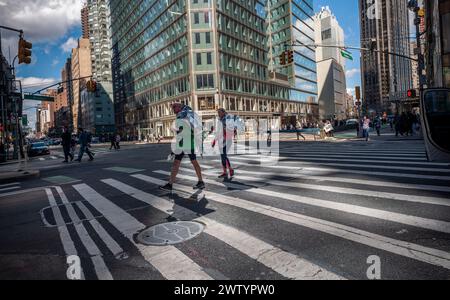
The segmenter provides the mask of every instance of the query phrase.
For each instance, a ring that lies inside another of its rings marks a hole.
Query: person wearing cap
[[[219,125],[217,129],[218,130],[215,138],[212,144],[213,149],[218,142],[221,147],[221,157],[223,172],[218,178],[233,178],[235,173],[231,165],[230,161],[228,157],[228,152],[231,148],[233,141],[234,134],[236,129],[234,125],[235,121],[226,111],[226,110],[222,108],[218,110]],[[227,176],[229,171],[229,177]]]
[[[205,184],[203,180],[201,168],[196,156],[195,151],[195,131],[202,128],[201,123],[196,115],[190,107],[186,105],[180,103],[176,103],[172,105],[173,112],[177,115],[176,116],[177,121],[184,121],[189,123],[191,140],[190,148],[189,153],[185,153],[185,142],[182,138],[177,144],[178,150],[182,150],[179,154],[171,153],[174,158],[174,162],[171,174],[169,181],[165,186],[161,186],[160,189],[162,190],[171,192],[173,189],[173,185],[175,181],[179,171],[180,166],[185,154],[187,154],[195,170],[196,174],[198,178],[198,183],[192,188],[199,190],[205,189]],[[177,125],[173,130],[177,136],[181,134],[184,130],[184,126]]]

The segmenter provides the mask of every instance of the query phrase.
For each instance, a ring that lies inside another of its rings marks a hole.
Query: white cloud
[[[3,25],[24,30],[24,35],[27,40],[33,43],[55,42],[65,36],[72,26],[80,26],[80,13],[82,6],[82,1],[78,0],[6,0],[0,0],[0,19]],[[4,30],[2,31],[3,39],[3,47],[4,53],[8,53],[8,47],[11,47],[11,53],[17,52],[17,33]]]
[[[59,82],[59,80],[54,78],[49,78],[29,77],[24,78],[22,77],[18,77],[17,80],[20,80],[22,84],[24,91],[30,91],[30,90],[34,91]]]
[[[360,69],[355,68],[353,69],[347,70],[346,72],[346,76],[347,78],[351,78],[358,74],[360,74],[361,70],[360,72]]]
[[[355,88],[347,88],[347,93],[354,96],[355,94]]]
[[[51,67],[54,67],[59,64],[59,60],[57,59],[55,59],[53,60],[51,65],[53,66]]]
[[[65,43],[61,45],[61,49],[66,53],[70,53],[72,49],[77,47],[78,46],[78,42],[76,38],[70,37]]]

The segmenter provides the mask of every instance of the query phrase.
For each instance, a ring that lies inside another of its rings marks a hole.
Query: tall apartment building
[[[116,125],[121,132],[134,135],[143,130],[153,131],[166,136],[172,135],[170,128],[174,118],[169,105],[174,102],[182,102],[191,106],[205,119],[215,117],[217,108],[222,107],[244,118],[269,117],[275,115],[298,115],[312,111],[311,104],[306,103],[310,96],[317,97],[316,92],[303,97],[298,89],[292,92],[288,82],[282,83],[269,80],[267,34],[265,1],[195,0],[143,1],[139,3],[111,0],[111,20],[113,76],[116,120]],[[315,68],[315,57],[309,55],[311,69]],[[293,98],[304,101],[290,101],[291,93]],[[310,1],[292,1],[305,3]],[[313,91],[315,83],[312,79]]]
[[[73,96],[72,67],[71,62],[72,62],[71,58],[68,58],[61,73],[61,78],[63,83],[62,86],[65,92],[65,94],[67,98],[67,107],[68,107],[65,118],[67,118],[67,127],[68,125],[70,131],[74,131],[72,114]]]
[[[86,4],[89,33],[92,78],[97,82],[98,89],[96,93],[89,93],[86,89],[82,89],[80,93],[80,109],[81,113],[79,119],[82,127],[96,135],[114,133],[114,113],[112,83],[111,56],[111,41],[109,32],[109,1],[105,0],[88,0]]]
[[[345,120],[348,116],[348,110],[346,96],[347,91],[345,69],[345,60],[341,54],[341,49],[332,47],[319,47],[316,51],[318,82],[319,111],[321,119],[330,119]],[[340,26],[336,18],[328,7],[323,7],[320,12],[316,15],[315,26],[315,40],[317,44],[328,46],[345,46],[344,31]]]
[[[86,77],[92,75],[90,43],[88,39],[80,39],[78,42],[78,47],[73,49],[72,50],[71,64],[72,70],[72,78],[75,79]],[[81,80],[77,80],[73,81],[73,92],[72,115],[74,129],[77,129],[81,123],[81,92],[85,87],[88,79]]]
[[[111,43],[109,31],[109,5],[107,0],[87,0],[88,17],[89,37],[91,45],[92,71],[92,76],[97,81],[101,81],[112,82],[111,59]]]
[[[81,16],[82,38],[85,39],[89,39],[89,34],[90,30],[89,25],[89,13],[88,9],[87,4],[85,4],[81,11]]]
[[[362,47],[370,47],[371,42],[375,41],[376,45],[376,49],[384,51],[386,53],[370,52],[363,52],[361,59],[363,99],[363,106],[368,113],[371,111],[381,112],[386,110],[393,111],[400,107],[403,100],[407,99],[407,90],[411,88],[412,84],[411,63],[409,59],[399,57],[387,54],[386,52],[390,52],[408,56],[410,55],[410,49],[409,12],[407,6],[408,1],[398,0],[379,0],[374,3],[364,0],[359,0],[360,17],[361,27],[361,41]]]

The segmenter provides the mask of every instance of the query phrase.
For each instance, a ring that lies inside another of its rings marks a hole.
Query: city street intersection
[[[427,161],[423,141],[416,139],[398,139],[388,135],[370,141],[344,140],[309,142],[280,142],[280,162],[269,164],[262,162],[259,156],[242,154],[230,157],[237,175],[231,182],[216,178],[221,174],[220,157],[208,157],[200,160],[207,188],[203,193],[191,189],[197,179],[188,159],[184,162],[173,194],[159,190],[158,186],[166,183],[172,164],[166,160],[171,148],[169,144],[127,145],[120,151],[110,151],[108,146],[97,147],[95,161],[63,165],[58,154],[52,154],[55,158],[30,161],[30,167],[41,170],[40,179],[0,184],[0,279],[68,279],[68,257],[77,256],[81,259],[81,279],[208,279],[227,280],[318,279],[450,279],[450,168],[448,163],[431,163]],[[141,231],[158,224],[174,223],[178,221],[195,221],[205,226],[201,234],[182,243],[172,245],[150,246],[142,244],[137,237]],[[378,258],[380,263],[379,278],[370,278],[370,268]]]

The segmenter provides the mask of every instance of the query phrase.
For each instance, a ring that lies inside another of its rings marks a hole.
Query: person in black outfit
[[[70,156],[70,160],[73,161],[74,157],[72,153],[71,155],[71,144],[72,136],[67,127],[63,127],[63,132],[61,136],[62,141],[62,145],[64,153],[65,161],[64,159],[63,163],[68,163],[68,159]]]
[[[113,147],[116,151],[117,149],[116,138],[114,134],[110,134],[109,137],[110,142],[111,144],[110,149],[111,151]]]

